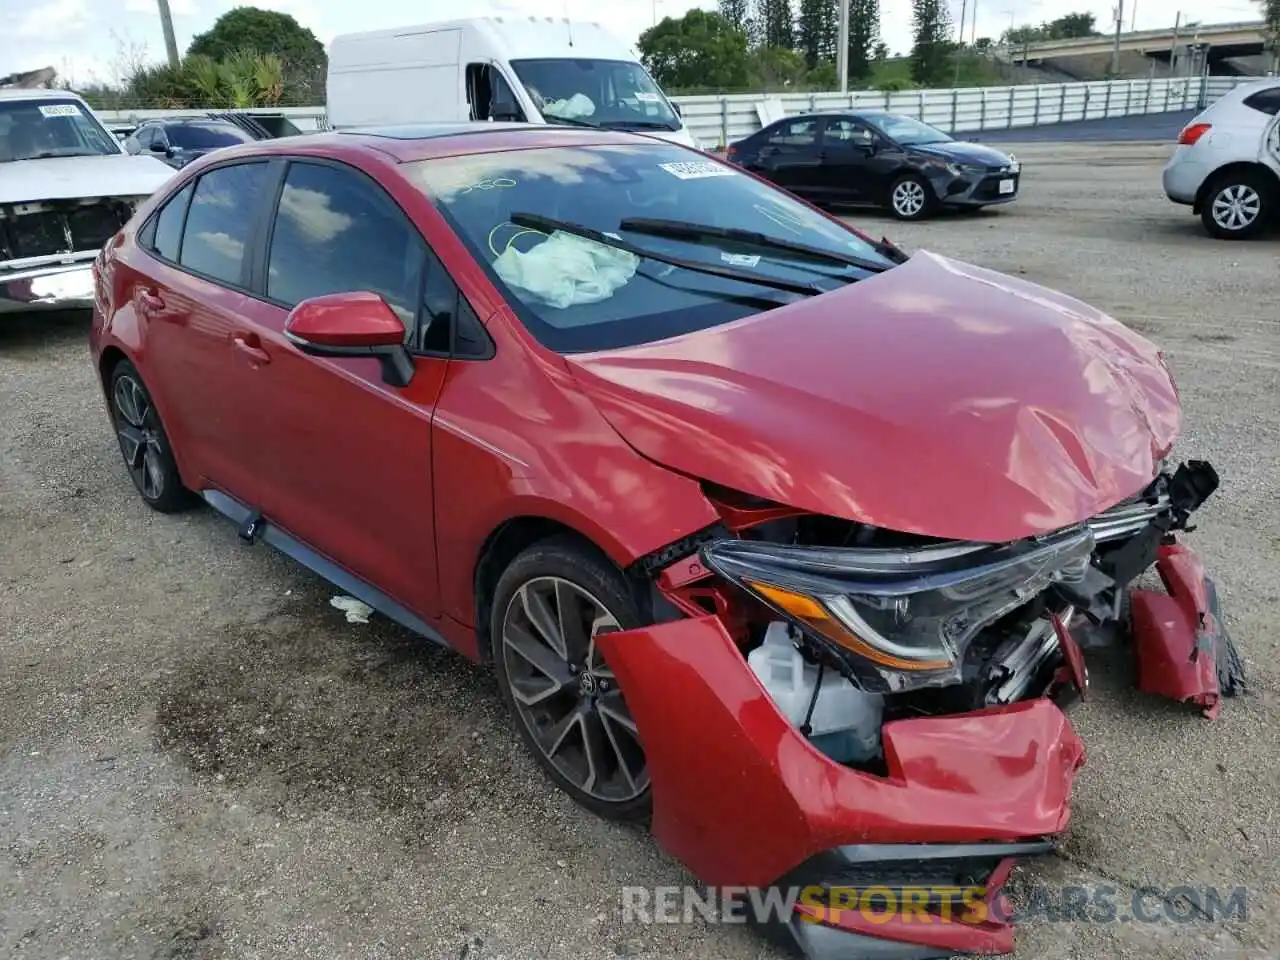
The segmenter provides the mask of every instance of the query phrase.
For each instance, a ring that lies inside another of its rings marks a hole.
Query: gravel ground
[[[735,926],[622,924],[619,887],[686,883],[686,875],[643,835],[592,819],[552,789],[518,747],[488,674],[383,622],[350,626],[327,603],[331,590],[266,547],[248,548],[208,510],[167,518],[144,509],[124,474],[87,359],[85,316],[8,320],[0,331],[0,934],[0,955],[24,958],[528,958],[699,957],[741,960],[779,956],[749,931]],[[871,213],[854,218],[872,231],[1062,288],[1109,311],[1166,346],[1186,400],[1185,455],[1211,457],[1225,480],[1192,539],[1214,570],[1252,682],[1250,696],[1229,702],[1218,722],[1131,692],[1128,669],[1114,658],[1092,657],[1094,695],[1072,715],[1090,750],[1063,853],[1015,874],[1025,903],[1063,884],[1114,886],[1121,916],[1138,887],[1248,887],[1247,919],[1222,924],[1030,922],[1019,931],[1019,958],[1172,957],[1266,958],[1280,954],[1280,861],[1277,857],[1276,635],[1269,628],[1279,597],[1280,500],[1275,465],[1280,443],[1280,241],[1218,244],[1159,192],[1162,147],[1093,144],[1020,146],[1027,168],[1022,200],[1001,211],[904,227]]]

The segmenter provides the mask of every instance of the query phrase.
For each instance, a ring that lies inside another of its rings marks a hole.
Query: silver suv
[[[1255,236],[1280,216],[1280,77],[1240,84],[1199,114],[1180,133],[1177,149],[1162,173],[1165,192],[1173,202],[1192,206],[1211,235],[1223,239],[1242,239]]]

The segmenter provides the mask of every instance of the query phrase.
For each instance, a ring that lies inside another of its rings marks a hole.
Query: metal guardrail
[[[876,108],[912,116],[948,132],[977,132],[1043,126],[1075,121],[1114,118],[1203,108],[1248,78],[1220,77],[1196,77],[971,88],[917,90],[902,92],[856,91],[848,93],[763,94],[675,97],[689,131],[703,148],[722,147],[761,128],[759,106],[773,100],[785,116],[824,110]],[[324,107],[283,107],[220,112],[284,118],[301,133],[329,130]],[[117,128],[149,119],[205,112],[191,109],[177,110],[96,111],[105,122]]]

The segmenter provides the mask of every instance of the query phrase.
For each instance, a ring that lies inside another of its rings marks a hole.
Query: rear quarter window
[[[1267,90],[1261,91],[1248,97],[1243,101],[1246,106],[1263,113],[1274,116],[1280,115],[1280,86]]]

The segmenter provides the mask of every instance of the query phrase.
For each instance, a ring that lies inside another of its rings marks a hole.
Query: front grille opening
[[[120,200],[106,199],[87,203],[74,201],[16,214],[9,211],[0,222],[0,260],[20,259],[97,251],[126,223],[130,214],[129,206]]]

